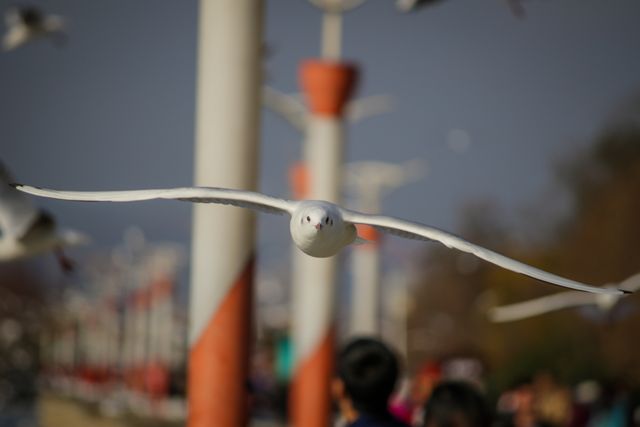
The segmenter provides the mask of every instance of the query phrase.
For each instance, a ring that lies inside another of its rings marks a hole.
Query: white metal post
[[[251,310],[254,260],[255,216],[250,211],[229,207],[195,205],[193,214],[190,315],[188,392],[189,404],[188,427],[236,427],[247,424],[247,395],[246,383],[251,335]],[[200,0],[199,20],[195,160],[195,184],[201,186],[216,186],[239,189],[256,190],[258,158],[260,72],[262,21],[262,0]]]

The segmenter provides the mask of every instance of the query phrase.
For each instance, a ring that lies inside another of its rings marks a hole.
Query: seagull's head
[[[292,238],[298,248],[309,255],[316,257],[327,257],[335,255],[342,247],[352,242],[355,235],[355,227],[353,227],[353,236],[349,233],[350,229],[345,228],[341,212],[337,206],[323,201],[300,201],[290,221],[290,230]]]
[[[326,209],[320,206],[312,206],[303,210],[302,211],[299,220],[299,224],[308,232],[315,234],[327,232],[333,228],[336,222],[336,219],[332,213]]]

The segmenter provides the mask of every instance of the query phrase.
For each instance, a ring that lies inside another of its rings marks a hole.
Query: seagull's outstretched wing
[[[595,304],[597,301],[597,297],[587,293],[576,291],[570,291],[566,292],[562,292],[530,300],[498,307],[490,308],[489,315],[493,322],[508,322],[523,319],[566,308],[575,307],[590,304]]]
[[[283,214],[291,214],[295,208],[297,202],[275,198],[254,192],[210,187],[190,187],[167,189],[154,189],[144,190],[87,192],[81,191],[61,191],[41,188],[18,184],[11,184],[18,190],[34,195],[56,199],[93,202],[103,201],[120,202],[127,202],[157,199],[169,199],[202,203],[212,203],[237,206],[270,213]]]
[[[19,7],[13,6],[6,9],[4,13],[4,18],[6,27],[12,27],[22,23]]]
[[[30,227],[40,214],[40,212],[32,202],[28,196],[17,191],[8,184],[13,180],[7,168],[0,162],[0,233],[5,237],[16,239],[21,238],[28,231]]]
[[[614,294],[630,293],[625,290],[606,288],[599,288],[561,277],[530,266],[469,242],[459,237],[447,232],[421,224],[384,216],[370,215],[344,209],[341,209],[344,221],[370,225],[383,231],[404,237],[423,240],[433,240],[438,241],[448,247],[472,254],[484,260],[509,270],[552,284],[582,291],[595,293]]]

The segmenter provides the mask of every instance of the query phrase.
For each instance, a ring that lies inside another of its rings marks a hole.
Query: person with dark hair
[[[464,382],[456,381],[445,381],[436,386],[425,406],[424,415],[422,427],[489,427],[491,424],[491,415],[487,404],[482,394],[472,385]]]
[[[389,400],[400,372],[396,356],[385,344],[378,340],[367,338],[359,338],[352,341],[342,348],[338,355],[337,364],[337,376],[334,380],[332,390],[342,417],[349,427],[409,427],[392,416],[388,409]]]

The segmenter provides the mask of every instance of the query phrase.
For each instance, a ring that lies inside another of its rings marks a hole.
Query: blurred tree
[[[477,300],[486,288],[488,265],[471,255],[455,251],[439,246],[433,246],[424,256],[421,285],[416,287],[416,309],[409,320],[409,368],[414,369],[420,366],[423,359],[439,359],[455,355],[476,355],[481,344],[481,330],[486,324],[474,308]],[[500,244],[505,241],[506,230],[498,221],[500,213],[494,202],[490,200],[479,200],[470,203],[462,209],[460,228],[464,237],[496,250],[502,251]]]
[[[634,333],[640,326],[640,312],[636,295],[628,297],[606,317],[591,308],[566,310],[510,324],[491,325],[484,316],[487,307],[533,298],[560,290],[482,262],[464,260],[465,255],[437,247],[425,254],[423,282],[416,297],[418,309],[409,322],[416,334],[411,335],[413,366],[418,365],[423,358],[441,356],[466,349],[481,349],[492,370],[492,381],[500,390],[515,380],[547,368],[566,381],[576,381],[583,378],[624,377],[640,385],[640,365],[633,362],[640,359],[640,342],[634,339]],[[552,238],[543,243],[513,238],[502,214],[491,201],[476,201],[462,210],[460,234],[471,241],[552,272],[589,283],[602,284],[618,281],[640,271],[640,252],[636,248],[640,237],[640,109],[639,96],[620,109],[586,152],[575,153],[571,159],[561,164],[557,173],[557,184],[567,190],[572,200],[572,210],[568,216],[557,221]],[[433,321],[444,313],[448,318],[446,330],[434,331],[439,326]]]

